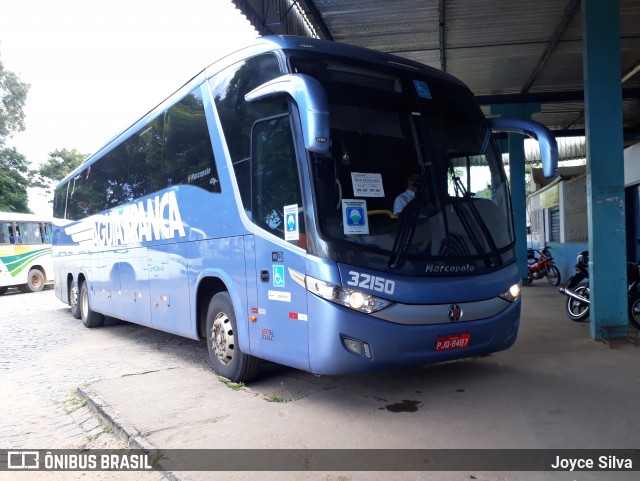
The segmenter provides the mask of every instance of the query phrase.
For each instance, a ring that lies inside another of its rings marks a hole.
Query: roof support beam
[[[538,74],[542,69],[551,54],[555,49],[557,44],[565,30],[569,22],[575,14],[580,4],[580,0],[570,0],[566,8],[563,16],[548,44],[538,61],[533,71],[528,80],[522,88],[521,93],[525,94],[530,90]]]
[[[587,203],[589,250],[591,256],[598,261],[589,265],[590,301],[590,331],[592,339],[599,340],[604,336],[601,328],[627,327],[626,237],[622,117],[621,85],[620,80],[621,63],[620,58],[620,25],[619,2],[610,0],[583,0],[582,21],[584,36],[583,49],[587,150]]]
[[[236,7],[240,9],[254,27],[262,35],[278,34],[283,35],[313,35],[314,30],[316,35],[332,40],[334,39],[312,0],[232,0]]]
[[[325,39],[334,41],[334,39],[328,27],[324,21],[320,13],[313,0],[297,0],[297,2],[305,13],[311,17],[311,23],[318,29],[319,29]]]
[[[440,69],[444,72],[446,72],[446,55],[445,32],[445,0],[439,0],[439,38],[440,60]]]
[[[575,91],[536,92],[531,93],[509,94],[479,95],[475,97],[476,101],[481,105],[516,103],[542,103],[565,102],[580,102],[584,100],[584,91],[579,90]],[[640,88],[632,87],[622,89],[622,99],[640,99]]]

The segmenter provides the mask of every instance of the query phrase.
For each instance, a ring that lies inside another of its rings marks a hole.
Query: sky
[[[28,159],[33,169],[48,158],[48,154],[56,149],[75,149],[85,154],[93,153],[117,133],[135,121],[213,61],[256,38],[258,34],[240,12],[227,0],[0,0],[0,59],[5,67],[31,86],[25,106],[26,130],[8,139],[7,146],[14,147]],[[36,214],[51,215],[51,206],[43,193],[29,189],[30,207]]]

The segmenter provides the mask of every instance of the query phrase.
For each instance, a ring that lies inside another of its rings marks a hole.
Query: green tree
[[[28,204],[27,188],[30,183],[27,177],[28,169],[27,161],[23,155],[17,152],[15,148],[5,148],[6,140],[15,133],[24,130],[24,114],[23,110],[25,103],[29,85],[23,82],[13,72],[6,70],[2,62],[0,60],[0,210],[29,213]]]
[[[29,171],[32,178],[31,186],[43,188],[47,189],[47,193],[51,193],[53,185],[61,180],[68,174],[81,164],[88,156],[77,151],[77,149],[70,149],[62,148],[49,153],[49,158],[36,170]]]
[[[29,213],[27,188],[31,184],[26,176],[28,173],[28,165],[25,157],[21,154],[17,152],[15,148],[2,148],[0,151],[0,211],[4,211],[24,213]]]
[[[2,62],[0,60],[0,147],[4,145],[7,138],[16,132],[25,130],[24,121],[24,112],[23,110],[29,88],[29,84],[22,82],[18,76],[10,71],[6,70]]]

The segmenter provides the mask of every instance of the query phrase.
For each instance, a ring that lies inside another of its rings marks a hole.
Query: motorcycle
[[[550,247],[546,247],[541,250],[528,249],[528,277],[527,281],[530,285],[534,279],[540,279],[546,276],[549,283],[554,286],[559,286],[561,279],[559,270],[554,262],[553,257],[549,251]],[[539,255],[539,257],[535,257],[536,251]]]
[[[575,267],[576,275],[572,276],[566,288],[560,287],[559,292],[567,296],[566,309],[566,313],[569,318],[574,321],[579,322],[586,320],[589,316],[590,306],[589,294],[590,294],[588,281],[582,282],[588,278],[588,251],[583,251],[579,253]],[[627,279],[628,317],[630,322],[635,328],[640,330],[640,262],[637,263],[627,262]]]
[[[584,279],[588,279],[588,264],[589,258],[588,251],[581,251],[577,257],[575,267],[575,274],[570,278],[566,287],[560,287],[559,292],[567,296],[565,309],[567,317],[572,320],[580,323],[589,317],[589,294],[590,294],[588,281],[583,283]]]

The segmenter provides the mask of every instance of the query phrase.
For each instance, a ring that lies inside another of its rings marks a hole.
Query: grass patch
[[[219,380],[226,386],[233,390],[238,391],[244,389],[245,385],[245,384],[241,382],[239,383],[235,383],[223,377],[219,376],[218,375]]]
[[[287,403],[293,401],[297,400],[296,399],[295,397],[289,394],[274,394],[270,396],[265,396],[264,398],[267,402],[280,403]]]

